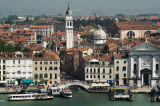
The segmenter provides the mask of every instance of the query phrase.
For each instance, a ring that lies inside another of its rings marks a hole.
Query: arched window
[[[110,69],[110,73],[112,73],[112,69]]]
[[[86,71],[88,74],[88,67]]]
[[[144,36],[149,36],[151,32],[150,31],[146,31],[144,34]]]
[[[105,75],[103,75],[103,78],[105,78]]]
[[[134,65],[134,70],[138,69],[137,68],[137,65],[135,63]]]
[[[44,75],[44,78],[48,78],[48,74],[46,72]]]
[[[160,69],[159,68],[159,64],[156,64],[156,70]]]
[[[86,78],[88,78],[88,75],[86,75]]]
[[[69,22],[67,22],[67,26],[69,26]]]
[[[133,31],[129,31],[127,34],[127,37],[132,37],[130,38],[135,37],[135,33]]]
[[[92,73],[92,67],[90,70],[90,73]]]
[[[94,78],[96,78],[96,75],[94,75]]]
[[[34,77],[36,79],[38,79],[38,74],[35,74]]]
[[[57,67],[54,67],[54,70],[57,70]]]
[[[92,78],[92,75],[90,75],[90,78]]]
[[[119,79],[119,74],[116,74],[116,79]]]
[[[72,22],[70,22],[70,26],[72,26]]]
[[[94,67],[94,73],[96,73],[96,69]]]
[[[39,78],[42,79],[43,77],[42,73],[41,75],[40,73]]]

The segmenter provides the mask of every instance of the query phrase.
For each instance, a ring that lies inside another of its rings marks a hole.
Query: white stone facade
[[[71,11],[68,6],[68,10],[66,12],[66,18],[65,19],[66,23],[65,27],[66,35],[66,47],[67,49],[72,48],[74,47],[73,34],[73,18],[71,13],[70,13]]]
[[[21,83],[22,79],[32,79],[33,74],[32,76],[33,71],[32,64],[32,59],[28,58],[9,58],[11,59],[6,59],[6,78],[7,84],[14,82],[17,86],[18,85]]]
[[[104,82],[113,81],[113,70],[114,72],[113,67],[113,65],[109,64],[112,62],[108,61],[101,61],[94,59],[92,61],[91,59],[88,63],[88,64],[85,65],[85,81],[92,82],[99,82],[97,83]]]
[[[129,55],[129,63],[128,68],[129,66],[128,77],[128,82],[129,86],[134,86],[132,85],[140,86],[147,85],[151,86],[155,86],[155,85],[160,83],[160,64],[160,48],[149,43],[146,42],[142,44],[131,49],[130,48]]]

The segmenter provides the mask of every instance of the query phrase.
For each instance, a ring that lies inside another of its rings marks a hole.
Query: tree
[[[18,16],[16,15],[9,15],[8,18],[9,21],[18,20]]]
[[[29,18],[27,16],[26,21],[27,22],[29,22]]]
[[[10,44],[8,44],[7,46],[6,44],[5,51],[8,52],[13,52],[14,51],[14,47]]]
[[[81,36],[82,39],[86,39],[88,41],[92,40],[91,39],[91,35],[85,35]]]
[[[21,47],[19,44],[16,44],[14,47],[14,51],[21,51],[22,48]]]
[[[0,51],[4,52],[5,50],[5,46],[6,44],[4,40],[0,39]]]
[[[88,26],[92,26],[93,28],[97,29],[97,25],[94,23],[89,23]]]

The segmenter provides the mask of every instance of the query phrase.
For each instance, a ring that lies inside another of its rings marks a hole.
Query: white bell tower
[[[68,4],[68,8],[66,12],[66,19],[65,17],[66,24],[65,22],[66,26],[65,24],[66,38],[66,47],[67,49],[72,48],[74,47],[73,34],[73,30],[74,26],[73,28],[73,22],[72,11],[70,10],[69,3]]]

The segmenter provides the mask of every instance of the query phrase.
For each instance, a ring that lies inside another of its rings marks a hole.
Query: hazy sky
[[[118,9],[122,10],[124,9],[129,11],[130,10],[141,10],[150,9],[148,10],[160,9],[160,0],[0,0],[0,9],[35,9],[42,9],[46,10],[51,9],[56,11],[60,11],[61,12],[66,10],[67,6],[67,2],[70,1],[70,6],[73,11],[74,12],[81,10],[81,11],[90,10],[109,10]]]

